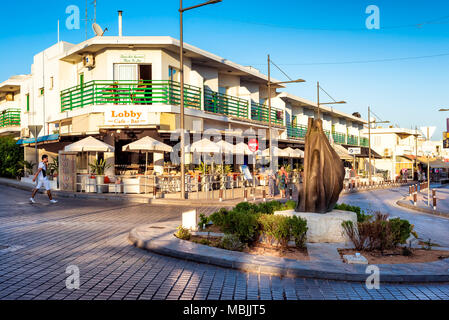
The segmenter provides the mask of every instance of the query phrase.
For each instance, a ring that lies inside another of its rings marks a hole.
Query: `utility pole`
[[[370,112],[370,108],[368,105],[368,129],[369,151],[369,176],[369,185],[371,186],[372,177],[371,174],[371,135],[370,128],[371,130]]]
[[[271,106],[271,72],[270,74],[271,68],[270,56],[268,53],[268,59],[267,57],[268,65],[268,108],[269,128],[269,152],[270,170],[276,170],[273,166],[272,151],[273,153],[272,146],[272,126],[271,111],[272,113]]]
[[[415,165],[414,163],[416,170],[417,174],[418,172],[418,167],[417,162],[418,150],[417,137],[418,139],[417,131],[417,127],[415,124]]]
[[[180,0],[180,11],[179,9],[180,15],[180,118],[181,140],[181,199],[185,199],[185,143],[184,120],[184,67],[183,46],[184,48],[183,39],[183,2],[184,1]]]
[[[427,205],[430,206],[430,155],[427,156],[428,161],[427,166],[427,178],[428,182],[427,186],[428,194]],[[427,129],[427,141],[430,141],[429,128],[428,126]]]

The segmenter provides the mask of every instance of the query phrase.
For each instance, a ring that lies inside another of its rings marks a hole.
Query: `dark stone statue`
[[[322,125],[322,120],[309,118],[308,129],[305,139],[304,166],[304,174],[302,187],[299,192],[298,203],[296,210],[298,212],[308,212],[325,213],[332,210],[337,202],[341,191],[343,187],[343,182],[345,173],[342,161],[336,152],[330,144],[328,139],[323,130]]]

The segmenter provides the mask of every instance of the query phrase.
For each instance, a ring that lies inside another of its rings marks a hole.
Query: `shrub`
[[[275,211],[280,210],[282,205],[279,201],[274,200],[274,201],[265,202],[259,203],[257,211],[260,213],[265,214],[273,214],[274,212]]]
[[[202,214],[201,213],[199,217],[199,221],[198,225],[201,230],[203,227],[203,225],[207,225],[209,222],[209,217],[205,216],[207,215]]]
[[[353,223],[350,221],[343,222],[342,225],[346,233],[355,246],[356,250],[380,250],[382,253],[384,250],[396,248],[400,244],[405,244],[411,233],[416,237],[417,235],[413,230],[413,226],[406,220],[396,218],[388,220],[388,215],[377,212],[374,217],[362,222],[357,222],[357,231],[354,227]]]
[[[288,247],[288,243],[293,236],[295,243],[297,247],[302,248],[305,246],[307,228],[307,224],[306,220],[296,216],[290,217],[279,215],[265,215],[267,214],[259,216],[259,221],[261,228],[261,230],[268,241],[271,245],[275,241],[284,249]]]
[[[292,200],[288,200],[283,206],[284,209],[282,210],[288,210],[295,209],[296,207],[296,202]]]
[[[209,218],[212,223],[217,226],[222,227],[224,223],[225,217],[228,213],[228,210],[224,209],[226,208],[222,208],[218,211],[213,213]]]
[[[220,245],[223,249],[237,251],[242,251],[245,245],[241,242],[239,237],[237,235],[233,234],[225,234],[221,241]]]
[[[258,223],[257,219],[259,215],[256,211],[254,205],[246,206],[241,203],[232,210],[230,212],[223,208],[211,215],[210,218],[213,223],[221,228],[224,233],[234,234],[238,235],[241,241],[246,243],[256,241],[258,234]]]
[[[16,144],[16,140],[11,136],[7,136],[3,137],[0,137],[0,153],[1,157],[0,166],[0,176],[14,178],[18,176],[21,170],[19,169],[23,168],[23,163],[20,162],[23,160],[23,148]]]
[[[180,225],[177,229],[177,233],[176,231],[175,236],[179,238],[180,239],[185,240],[189,240],[191,236],[191,234],[189,230],[181,226]]]
[[[357,206],[353,206],[343,203],[339,204],[336,204],[334,208],[335,210],[339,210],[355,212],[357,215],[357,222],[364,222],[369,220],[373,217],[371,215],[365,214],[365,213],[361,208]]]
[[[290,218],[291,236],[294,238],[295,244],[298,248],[305,248],[306,244],[306,234],[308,229],[306,220],[301,218],[301,217],[294,216]]]

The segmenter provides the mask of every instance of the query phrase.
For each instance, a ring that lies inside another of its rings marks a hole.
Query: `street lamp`
[[[301,79],[287,81],[275,82],[271,82],[271,72],[270,74],[271,67],[270,69],[271,64],[270,55],[268,55],[268,84],[267,82],[268,90],[268,108],[269,130],[269,153],[270,169],[273,170],[272,151],[272,129],[271,108],[271,86],[274,85],[286,84],[293,83],[297,83],[306,82],[305,80]]]
[[[383,124],[390,123],[390,121],[375,121],[371,122],[371,118],[370,116],[371,110],[370,112],[370,108],[368,105],[368,138],[369,146],[368,144],[369,152],[369,174],[368,172],[369,180],[369,185],[371,185],[372,178],[371,175],[371,160],[372,156],[371,147],[371,136],[370,132],[371,126],[372,123],[377,124]]]
[[[183,46],[183,13],[186,11],[201,7],[206,5],[215,4],[223,1],[221,0],[211,0],[200,4],[185,8],[183,8],[183,2],[184,1],[180,0],[180,7],[179,11],[180,15],[180,117],[181,139],[181,199],[185,199],[185,143],[184,120],[184,77]]]

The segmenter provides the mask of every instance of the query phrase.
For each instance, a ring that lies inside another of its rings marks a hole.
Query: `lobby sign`
[[[148,124],[148,108],[144,106],[114,106],[106,108],[105,113],[105,125],[139,125]]]

